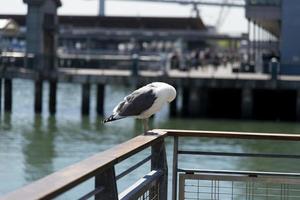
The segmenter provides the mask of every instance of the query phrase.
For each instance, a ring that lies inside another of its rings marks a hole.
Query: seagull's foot
[[[154,136],[159,134],[158,133],[151,131],[148,131],[144,132],[144,135]]]

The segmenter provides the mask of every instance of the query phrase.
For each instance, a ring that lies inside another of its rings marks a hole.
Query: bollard
[[[273,57],[270,62],[269,65],[269,70],[271,74],[271,78],[272,80],[276,80],[278,75],[280,71],[280,65],[278,61],[275,57]]]

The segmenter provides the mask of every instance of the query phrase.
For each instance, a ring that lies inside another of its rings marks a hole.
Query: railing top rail
[[[247,139],[268,140],[273,140],[294,141],[300,141],[300,134],[292,134],[272,133],[261,133],[243,132],[239,132],[211,131],[207,131],[201,130],[197,131],[191,130],[182,130],[162,129],[157,129],[153,131],[156,132],[166,132],[168,136],[187,137],[199,137],[218,138],[239,139]]]
[[[49,199],[58,195],[79,184],[105,170],[109,167],[111,167],[129,157],[153,145],[166,136],[189,137],[227,138],[230,139],[248,139],[271,140],[294,141],[300,141],[300,134],[261,133],[239,132],[208,131],[178,130],[160,129],[151,130],[158,135],[141,135],[101,153],[96,154],[80,162],[65,168],[19,189],[0,198],[0,200],[39,199]]]
[[[60,194],[77,185],[101,172],[109,167],[114,165],[156,143],[161,138],[166,136],[166,133],[162,131],[158,131],[158,135],[141,135],[134,138],[128,141],[116,146],[108,150],[94,155],[80,162],[65,168],[30,184],[4,196],[0,198],[0,200],[39,199],[49,199],[54,197]]]

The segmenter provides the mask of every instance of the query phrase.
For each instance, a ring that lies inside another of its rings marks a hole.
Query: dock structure
[[[272,75],[268,74],[238,73],[224,72],[225,68],[218,71],[208,70],[211,68],[190,71],[170,70],[166,73],[165,71],[139,71],[137,76],[133,76],[130,70],[73,69],[67,68],[61,68],[49,74],[41,74],[35,70],[15,68],[9,68],[2,72],[1,77],[5,79],[4,96],[6,111],[11,111],[12,91],[12,80],[18,78],[29,79],[37,83],[42,80],[50,83],[49,113],[55,113],[56,101],[57,84],[66,82],[73,83],[82,84],[82,99],[81,114],[88,115],[90,111],[91,94],[90,93],[91,85],[96,85],[96,113],[100,116],[104,115],[105,89],[105,85],[115,85],[132,86],[133,79],[136,79],[135,87],[147,84],[151,82],[160,81],[174,85],[178,91],[178,98],[182,100],[182,106],[176,101],[170,104],[170,114],[173,118],[174,116],[197,117],[213,117],[255,119],[271,119],[298,120],[300,115],[299,111],[300,99],[299,95],[300,77],[287,75],[278,75],[277,79],[272,79]],[[40,87],[36,86],[35,95],[37,100],[42,98],[42,92]],[[41,107],[35,108],[37,113],[41,112]]]
[[[183,160],[178,157],[186,154],[190,157],[202,156],[211,157],[218,157],[218,159],[235,159],[260,158],[278,160],[292,159],[299,160],[300,154],[287,154],[281,151],[271,152],[226,152],[208,151],[196,149],[190,150],[186,149],[181,145],[180,141],[186,138],[201,138],[226,139],[232,142],[243,141],[260,141],[267,144],[278,142],[295,143],[300,141],[300,135],[294,134],[268,133],[232,132],[214,131],[178,130],[156,129],[151,131],[152,135],[140,135],[103,152],[98,153],[90,157],[47,176],[24,187],[0,197],[0,200],[39,199],[52,199],[59,196],[69,198],[71,197],[64,196],[69,190],[76,191],[76,186],[91,180],[95,183],[93,187],[87,187],[85,191],[81,190],[79,199],[84,200],[93,198],[97,200],[127,200],[150,199],[165,200],[169,199],[176,200],[183,200],[187,197],[194,198],[209,199],[214,196],[220,199],[253,198],[262,196],[268,199],[279,199],[292,198],[299,199],[300,179],[299,170],[285,172],[280,168],[274,168],[272,172],[268,171],[246,171],[234,169],[220,169],[214,163],[211,169],[197,168],[199,165],[184,169]],[[117,174],[115,168],[117,164],[126,162],[129,157],[145,152],[137,163],[130,163],[128,168]],[[122,191],[118,191],[118,180],[128,180],[129,175],[137,180],[133,185],[127,187]],[[172,164],[168,163],[165,138],[171,138],[173,150],[173,157]],[[136,170],[142,167],[148,169],[145,175],[141,177],[135,174]],[[172,187],[170,191],[168,187],[169,183]]]

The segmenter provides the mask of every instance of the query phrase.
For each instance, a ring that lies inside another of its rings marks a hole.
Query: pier
[[[81,112],[84,116],[89,114],[91,97],[90,91],[91,85],[96,85],[97,89],[96,101],[97,105],[96,111],[99,116],[104,116],[105,88],[106,85],[119,85],[136,87],[140,85],[144,85],[151,82],[160,81],[166,82],[175,86],[179,92],[179,96],[182,100],[182,107],[176,101],[170,105],[170,115],[173,117],[179,116],[194,117],[204,117],[258,119],[266,119],[299,120],[300,112],[299,94],[298,89],[300,86],[300,76],[278,75],[275,80],[272,74],[240,73],[233,73],[230,66],[221,66],[216,70],[212,67],[208,67],[196,70],[184,71],[179,70],[159,71],[139,70],[137,76],[133,75],[131,70],[105,69],[84,69],[60,68],[50,73],[45,74],[24,68],[15,68],[11,67],[7,68],[1,72],[1,76],[4,81],[4,110],[10,112],[12,107],[12,89],[13,79],[20,78],[32,80],[35,84],[35,96],[34,109],[36,113],[42,113],[41,101],[43,93],[42,88],[43,82],[48,81],[50,86],[49,100],[48,104],[49,113],[55,114],[57,101],[56,102],[57,84],[67,82],[82,85],[82,91],[81,95],[82,101]]]
[[[278,159],[282,161],[285,159],[300,159],[300,155],[294,154],[258,152],[260,153],[250,152],[245,153],[229,152],[216,152],[189,150],[181,149],[179,141],[185,138],[214,138],[225,139],[234,141],[239,140],[251,140],[269,142],[284,141],[294,143],[300,141],[300,135],[294,134],[264,133],[232,132],[208,131],[176,130],[161,130],[151,130],[158,135],[141,135],[114,147],[108,150],[94,155],[80,162],[65,168],[4,196],[0,198],[1,200],[34,199],[51,199],[57,197],[74,188],[85,181],[92,180],[94,183],[94,188],[90,191],[86,191],[79,199],[89,199],[93,197],[98,200],[153,199],[161,200],[176,199],[182,200],[190,198],[204,199],[213,196],[220,199],[227,198],[254,198],[258,197],[273,198],[299,198],[300,176],[299,171],[291,172],[284,172],[279,169],[271,172],[263,171],[256,171],[226,170],[213,167],[213,169],[207,169],[197,168],[201,163],[193,169],[182,168],[179,156],[188,155],[192,157],[199,156],[215,156],[224,158],[233,157],[246,157],[270,159]],[[134,184],[123,191],[118,190],[117,183],[119,179],[124,179],[130,173],[134,175],[134,171],[140,167],[146,167],[146,163],[150,163],[149,173],[140,179]],[[135,163],[119,174],[116,174],[115,168],[117,164],[146,149],[150,149],[150,153],[146,157]],[[172,137],[173,143],[173,159],[172,164],[167,162],[167,158],[171,156],[166,154],[165,147],[165,140]],[[173,187],[168,191],[168,184]],[[167,181],[170,175],[172,181]]]

